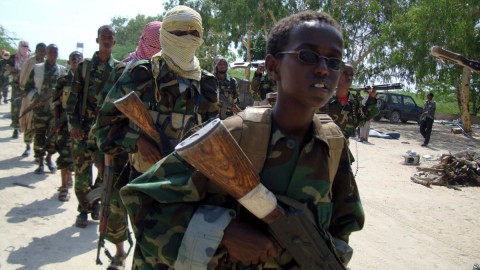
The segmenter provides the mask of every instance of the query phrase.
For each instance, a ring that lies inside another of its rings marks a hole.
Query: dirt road
[[[421,141],[415,124],[391,125],[385,122],[371,124],[379,131],[394,131],[402,134],[399,140],[371,138],[369,143],[361,143],[351,140],[351,148],[358,161],[357,179],[366,213],[365,229],[351,236],[351,244],[356,251],[349,267],[354,270],[361,269],[471,269],[475,263],[480,263],[478,244],[480,239],[478,199],[480,195],[480,188],[463,188],[459,191],[442,187],[427,188],[409,181],[416,167],[404,165],[402,155],[411,150],[437,157],[449,150],[458,151],[469,147],[479,149],[479,137],[472,141],[461,135],[449,134],[451,127],[435,124],[430,148],[420,147]],[[87,229],[76,228],[73,224],[77,214],[74,194],[69,202],[63,203],[57,200],[57,188],[60,184],[60,174],[34,175],[33,157],[20,158],[24,148],[23,139],[11,139],[12,131],[8,117],[9,105],[0,104],[0,217],[0,269],[87,269],[106,269],[95,265],[98,223],[90,220]],[[423,165],[430,165],[437,161],[422,161]],[[107,264],[107,259],[102,255],[102,260]],[[354,172],[357,163],[353,163]]]

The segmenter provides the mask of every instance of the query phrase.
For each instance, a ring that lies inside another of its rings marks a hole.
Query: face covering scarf
[[[169,69],[184,78],[191,79],[199,81],[201,77],[201,71],[200,64],[195,54],[196,49],[203,44],[203,35],[202,20],[197,11],[185,6],[177,6],[167,13],[162,24],[162,28],[160,32],[160,42],[162,46],[162,51],[153,56],[151,60],[157,60],[162,59],[166,62]],[[178,36],[169,32],[178,31],[192,31],[194,30],[198,31],[199,37],[191,35]]]

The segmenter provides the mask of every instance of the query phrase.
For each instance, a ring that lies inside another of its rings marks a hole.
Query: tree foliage
[[[11,33],[9,33],[1,24],[0,27],[0,50],[4,49],[8,51],[12,54],[16,51],[16,47],[17,47],[15,43],[17,43],[18,39],[14,38]]]
[[[218,55],[223,55],[232,60],[239,57],[246,61],[263,59],[265,55],[266,40],[271,29],[278,20],[291,14],[308,9],[322,11],[331,14],[343,28],[345,44],[344,60],[352,64],[356,69],[356,84],[366,84],[382,82],[403,82],[415,87],[419,93],[432,90],[448,95],[460,85],[461,67],[450,64],[443,65],[435,58],[430,55],[430,48],[435,44],[461,54],[468,58],[480,60],[480,27],[474,28],[480,21],[480,2],[476,0],[366,0],[359,1],[347,0],[243,0],[233,1],[211,0],[170,0],[163,3],[166,11],[179,4],[190,6],[199,12],[203,20],[205,44],[196,52],[204,68],[211,71],[214,58]],[[114,18],[111,23],[117,31],[117,45],[114,50],[115,56],[121,59],[134,49],[143,25],[152,19],[139,15],[134,19]],[[478,74],[473,74],[472,79],[472,112],[480,112],[480,102],[478,95],[480,84]]]

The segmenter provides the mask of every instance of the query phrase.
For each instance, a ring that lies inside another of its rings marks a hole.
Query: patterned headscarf
[[[195,54],[196,49],[203,44],[203,34],[202,19],[199,13],[189,7],[180,5],[173,8],[165,15],[160,34],[160,39],[162,46],[162,51],[153,57],[154,60],[160,58],[165,60],[169,69],[181,76],[185,78],[199,81],[201,77],[201,69],[200,64]],[[169,32],[175,31],[190,31],[195,29],[201,35],[198,37],[191,35],[177,36]]]
[[[224,61],[227,65],[227,71],[228,69],[228,61],[225,57],[221,56],[217,56],[214,61],[214,72],[212,73],[216,74],[217,72],[217,66],[220,62]]]
[[[15,56],[15,68],[16,70],[20,70],[24,62],[29,59],[30,54],[29,43],[26,41],[21,40],[19,43],[17,52]]]
[[[160,31],[162,24],[160,21],[154,21],[146,24],[144,28],[141,36],[138,43],[135,51],[131,53],[128,57],[123,60],[124,62],[128,62],[132,60],[139,60],[146,59],[150,58],[161,50],[160,37]]]
[[[7,50],[3,49],[2,52],[2,59],[7,60],[10,58],[10,54]]]

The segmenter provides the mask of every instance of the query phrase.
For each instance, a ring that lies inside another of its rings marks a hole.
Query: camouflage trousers
[[[41,157],[45,156],[46,152],[52,154],[56,152],[54,144],[55,137],[52,132],[53,124],[53,115],[52,111],[44,108],[40,108],[33,111],[32,126],[33,131],[34,129],[34,149],[35,157]]]
[[[74,168],[72,154],[72,140],[70,139],[70,135],[68,130],[68,126],[65,124],[58,130],[55,136],[55,148],[59,155],[56,161],[57,167],[59,169],[68,169],[73,172]]]
[[[2,99],[7,100],[9,87],[9,84],[7,83],[2,82],[1,84],[0,82],[0,99]]]
[[[129,166],[125,167],[128,161],[128,155],[126,154],[115,155],[113,159],[114,178],[111,196],[109,204],[110,206],[110,215],[108,216],[107,227],[105,238],[110,242],[116,244],[123,242],[128,238],[128,222],[126,209],[120,197],[119,190],[128,183],[129,177]]]
[[[14,82],[12,83],[11,104],[11,118],[12,122],[11,125],[14,129],[18,129],[20,127],[19,122],[19,118],[21,103],[21,91],[19,87],[18,82]]]
[[[27,130],[27,131],[23,133],[24,143],[27,144],[31,144],[33,141],[35,133],[34,129],[31,129]]]
[[[74,188],[77,199],[79,204],[78,211],[82,213],[88,212],[88,202],[86,196],[90,190],[94,187],[100,186],[101,182],[100,172],[93,182],[93,173],[92,166],[96,163],[104,162],[101,154],[97,152],[92,152],[88,150],[87,140],[73,140],[73,160],[75,171],[75,181]]]

